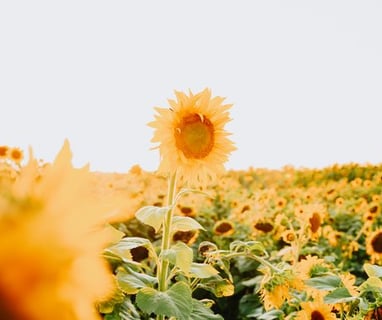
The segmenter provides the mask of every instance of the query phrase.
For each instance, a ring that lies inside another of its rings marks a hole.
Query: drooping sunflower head
[[[211,97],[210,89],[206,89],[194,95],[190,90],[189,95],[182,92],[175,92],[177,100],[169,100],[170,108],[156,108],[155,120],[148,124],[155,129],[152,142],[159,143],[158,147],[160,151],[161,160],[158,172],[162,174],[173,174],[177,172],[179,179],[194,185],[204,186],[224,170],[224,164],[228,159],[229,154],[236,149],[233,144],[228,138],[229,133],[225,131],[224,126],[231,120],[227,111],[231,108],[231,104],[223,104],[224,98],[220,97]]]

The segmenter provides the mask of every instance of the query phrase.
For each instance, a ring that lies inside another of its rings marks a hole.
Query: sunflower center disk
[[[371,243],[374,250],[376,252],[379,254],[381,254],[382,252],[382,234],[378,233],[372,240],[372,243]]]
[[[186,115],[181,121],[175,130],[175,134],[176,144],[177,148],[182,151],[186,158],[191,158],[198,159],[205,158],[210,153],[213,148],[214,142],[214,126],[208,118],[201,116],[197,114]]]

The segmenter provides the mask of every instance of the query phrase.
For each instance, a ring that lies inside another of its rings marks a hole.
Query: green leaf
[[[306,280],[305,283],[310,286],[316,288],[320,290],[333,290],[338,288],[342,286],[342,281],[340,277],[334,275],[330,275],[328,276],[316,277]]]
[[[201,230],[205,230],[195,219],[188,217],[179,216],[175,216],[173,217],[172,226],[172,230],[173,232],[180,231],[187,231],[201,229]]]
[[[192,276],[203,279],[204,278],[209,278],[218,274],[219,272],[212,266],[208,264],[202,263],[192,263],[190,271],[192,275]]]
[[[113,295],[108,300],[97,303],[97,308],[100,313],[104,314],[108,314],[113,312],[115,308],[115,306],[123,302],[125,297],[124,296],[123,292],[119,289],[118,289],[116,290],[115,290]]]
[[[132,260],[132,256],[129,249],[119,245],[119,243],[115,245],[109,247],[104,250],[105,252],[106,253],[114,255],[122,259],[122,261],[126,261],[125,262]]]
[[[283,314],[284,313],[280,310],[271,310],[258,316],[257,319],[262,320],[266,320],[281,319]]]
[[[192,313],[190,319],[191,320],[209,320],[207,319],[214,320],[221,320],[225,319],[220,315],[212,313],[212,310],[205,305],[200,301],[193,299],[192,302]]]
[[[151,246],[151,242],[148,239],[139,237],[127,237],[120,240],[120,242],[118,244],[114,245],[114,246],[129,250],[142,246],[145,247],[149,247]]]
[[[162,253],[163,258],[168,260],[186,274],[189,274],[193,259],[193,253],[192,249],[182,242],[178,242],[169,249],[168,250],[164,250]]]
[[[131,302],[130,297],[125,297],[124,301],[121,303],[116,305],[112,313],[108,314],[103,317],[104,320],[140,320],[141,316],[135,305]]]
[[[141,208],[136,212],[135,217],[140,221],[143,223],[153,227],[155,230],[155,232],[158,232],[162,224],[163,224],[164,218],[170,207],[145,206]]]
[[[369,277],[375,277],[382,278],[382,267],[380,266],[374,265],[367,263],[365,263],[363,267],[365,271]]]
[[[356,300],[357,298],[358,297],[353,297],[350,293],[347,288],[343,287],[342,287],[334,290],[328,294],[324,297],[324,302],[329,304],[344,303],[345,303]]]
[[[216,278],[208,280],[198,284],[197,287],[211,292],[217,297],[225,297],[232,296],[234,293],[235,286],[227,279],[222,278],[218,275]]]
[[[151,243],[148,239],[137,237],[126,237],[121,240],[117,243],[105,249],[105,252],[108,252],[118,256],[118,257],[122,258],[123,261],[128,262],[132,261],[132,256],[130,252],[130,250],[141,246],[145,247],[150,251],[148,252],[154,253],[154,248],[153,248]]]
[[[136,294],[141,288],[148,287],[152,287],[156,284],[157,280],[156,278],[142,273],[135,272],[130,269],[128,273],[125,269],[119,269],[116,276],[118,284],[122,291],[128,294]]]
[[[382,292],[382,281],[381,279],[377,277],[372,276],[369,278],[360,285],[359,288],[360,291],[373,291],[371,290]]]
[[[152,288],[144,288],[139,291],[136,296],[136,302],[139,308],[144,312],[148,314],[153,313],[157,315],[163,315],[169,317],[174,317],[180,320],[189,320],[192,310],[192,301],[191,290],[188,285],[183,282],[178,282],[164,292],[158,291]]]
[[[243,252],[260,253],[266,253],[266,252],[265,248],[261,242],[253,240],[249,241],[234,240],[230,245],[230,251],[235,252]]]

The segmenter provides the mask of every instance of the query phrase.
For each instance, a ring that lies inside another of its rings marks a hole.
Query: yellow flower
[[[369,253],[370,257],[371,263],[376,263],[380,264],[382,261],[382,230],[381,228],[369,234],[366,239],[366,249],[368,255]]]
[[[222,221],[217,221],[214,226],[213,229],[214,234],[218,235],[219,236],[227,236],[231,235],[235,232],[235,228],[233,223],[231,221],[227,220],[220,220]]]
[[[295,266],[296,273],[297,273],[300,279],[304,280],[324,274],[330,270],[330,266],[322,259],[315,256],[308,255],[303,259],[297,262]]]
[[[300,291],[303,289],[303,283],[290,268],[279,273],[270,274],[269,271],[265,271],[265,275],[261,283],[260,294],[263,301],[264,307],[267,311],[273,308],[280,308],[285,301],[289,301],[292,297],[291,291],[294,289]]]
[[[53,164],[41,168],[33,158],[21,169],[14,182],[0,185],[0,280],[0,313],[4,319],[22,320],[26,319],[31,320],[52,319],[61,320],[100,319],[95,309],[95,302],[108,296],[113,288],[112,275],[106,262],[101,256],[102,250],[109,242],[109,234],[104,231],[104,208],[93,195],[90,186],[90,174],[87,167],[80,169],[73,168],[70,162],[71,154],[67,141]]]
[[[262,290],[261,295],[263,302],[265,310],[269,310],[273,308],[280,308],[282,304],[283,304],[285,300],[289,300],[291,298],[291,294],[290,294],[288,285],[286,284],[279,284],[281,285],[276,285],[272,290],[268,291],[265,289]]]
[[[7,158],[9,150],[9,147],[7,146],[0,146],[0,159],[5,158]]]
[[[295,320],[333,320],[337,319],[335,314],[331,312],[331,308],[329,305],[325,304],[321,301],[315,301],[311,302],[302,302],[301,305],[302,309],[298,312],[295,318]]]
[[[190,246],[191,245],[195,242],[198,237],[199,233],[199,230],[195,230],[183,231],[177,230],[179,231],[174,232],[172,236],[172,241],[174,242],[181,241]]]
[[[225,124],[231,120],[228,111],[232,105],[227,104],[223,104],[224,98],[220,97],[211,97],[210,89],[206,89],[198,94],[194,94],[190,91],[188,96],[182,92],[175,92],[177,100],[169,100],[170,108],[155,108],[158,113],[155,117],[155,121],[149,123],[155,130],[152,142],[159,143],[158,149],[160,150],[161,160],[158,173],[167,175],[177,173],[180,180],[186,181],[192,185],[204,186],[218,175],[224,172],[224,163],[228,160],[228,156],[232,151],[236,149],[233,144],[227,137],[229,134],[224,129]]]
[[[23,157],[23,153],[21,149],[14,147],[16,148],[11,148],[9,151],[9,158],[14,161],[14,162],[18,164],[22,161]]]

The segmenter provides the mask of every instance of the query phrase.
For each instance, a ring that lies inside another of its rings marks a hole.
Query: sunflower
[[[0,146],[0,159],[5,158],[7,158],[9,150],[9,147],[7,146]]]
[[[235,148],[232,142],[226,137],[230,134],[224,130],[225,124],[231,120],[227,111],[231,108],[231,104],[223,104],[224,98],[218,96],[211,98],[210,89],[206,89],[195,95],[190,91],[188,96],[182,92],[175,92],[177,100],[168,100],[171,108],[156,108],[157,114],[154,121],[147,124],[155,129],[152,142],[160,144],[156,147],[160,149],[161,162],[158,170],[158,174],[173,175],[176,171],[180,181],[186,181],[192,185],[204,186],[216,178],[217,174],[224,172],[224,163],[228,160],[228,156]]]
[[[309,279],[310,278],[320,276],[324,274],[330,270],[330,266],[325,262],[325,260],[315,256],[308,255],[303,259],[302,259],[295,265],[296,272],[299,276],[300,279],[305,280]]]
[[[43,168],[39,167],[33,157],[26,166],[22,167],[16,179],[10,184],[0,183],[0,223],[0,319],[27,320],[53,319],[62,320],[100,319],[95,307],[96,300],[107,298],[113,288],[112,274],[101,255],[103,249],[109,242],[109,236],[103,227],[105,214],[103,204],[94,197],[90,190],[90,175],[88,168],[76,169],[70,165],[71,153],[67,142],[53,163]]]
[[[322,301],[318,300],[319,301],[307,302],[302,302],[301,305],[302,309],[298,312],[295,318],[295,320],[332,320],[336,319],[336,315],[335,314],[331,312],[331,307],[328,305],[323,303]]]
[[[197,240],[199,234],[199,230],[193,230],[185,231],[177,230],[172,236],[172,241],[174,242],[181,241],[186,244],[190,246]]]
[[[303,288],[303,283],[297,276],[292,269],[287,269],[280,272],[270,274],[269,270],[264,272],[265,274],[261,282],[260,287],[260,295],[263,302],[264,307],[267,311],[273,308],[280,308],[285,301],[289,301],[292,297],[292,292],[294,289],[300,292]]]
[[[232,235],[235,231],[235,227],[233,223],[229,220],[223,219],[224,220],[217,221],[214,226],[213,229],[214,234],[218,235],[219,236],[228,236]]]
[[[380,228],[371,233],[367,236],[366,243],[366,250],[367,252],[370,256],[371,263],[381,263],[382,261],[382,229]]]
[[[309,233],[309,237],[313,240],[317,240],[321,234],[322,230],[321,227],[327,215],[326,209],[325,209],[324,205],[318,204],[307,204],[298,206],[295,210],[296,218],[301,222],[302,226],[306,226]]]
[[[9,158],[15,162],[15,163],[20,164],[23,158],[23,154],[22,150],[16,147],[9,149]]]

